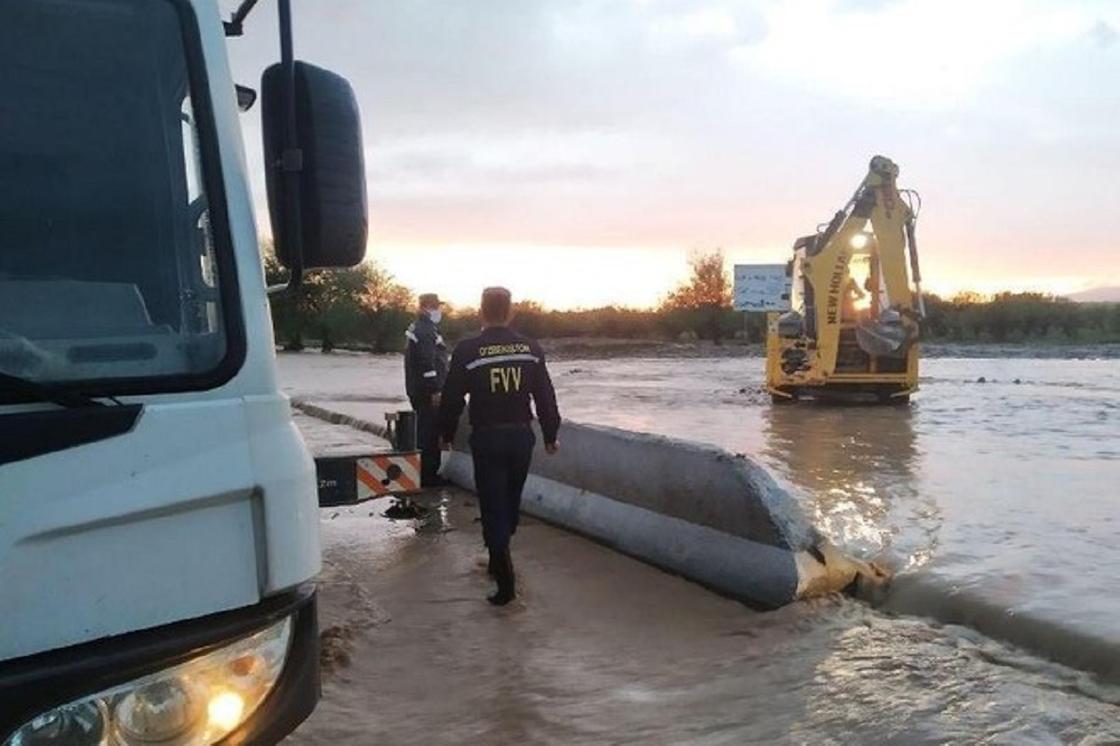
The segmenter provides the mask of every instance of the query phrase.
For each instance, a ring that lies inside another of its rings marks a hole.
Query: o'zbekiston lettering
[[[501,355],[518,354],[526,354],[531,352],[531,347],[527,344],[516,343],[518,344],[491,345],[480,347],[478,353],[480,357],[489,357]]]

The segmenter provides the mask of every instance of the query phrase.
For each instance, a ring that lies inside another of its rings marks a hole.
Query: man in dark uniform
[[[505,605],[515,597],[515,577],[510,552],[510,540],[517,527],[523,486],[527,477],[536,440],[531,424],[533,417],[530,400],[534,402],[547,454],[556,454],[560,419],[554,390],[540,345],[507,327],[511,319],[511,295],[505,288],[487,288],[482,295],[481,310],[483,329],[479,335],[462,341],[455,347],[439,413],[439,426],[443,448],[450,448],[468,394],[470,398],[471,449],[485,543],[489,552],[489,571],[498,583],[498,591],[487,598],[494,605]]]
[[[405,359],[406,392],[417,418],[417,440],[421,455],[421,480],[423,486],[441,486],[443,481],[438,474],[440,466],[440,452],[438,442],[437,417],[442,388],[446,379],[448,366],[446,346],[438,328],[442,316],[440,299],[434,294],[424,294],[419,297],[419,312],[405,333],[407,341]]]

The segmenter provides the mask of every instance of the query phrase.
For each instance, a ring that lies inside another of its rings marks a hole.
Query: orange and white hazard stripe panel
[[[394,494],[415,492],[420,489],[420,453],[407,453],[403,454],[379,455],[357,459],[356,463],[357,483],[357,499],[364,500]]]

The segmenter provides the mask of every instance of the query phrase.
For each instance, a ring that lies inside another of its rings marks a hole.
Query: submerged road
[[[318,710],[289,740],[292,744],[593,743],[1109,743],[1120,741],[1116,706],[1082,674],[1036,659],[966,629],[881,614],[857,602],[835,597],[761,614],[581,538],[527,519],[513,546],[523,597],[506,609],[492,609],[483,598],[489,590],[474,497],[456,488],[429,494],[427,520],[395,522],[382,517],[387,501],[321,511],[324,552],[320,615],[323,641],[324,691]],[[315,447],[374,441],[371,435],[299,416],[297,422]]]

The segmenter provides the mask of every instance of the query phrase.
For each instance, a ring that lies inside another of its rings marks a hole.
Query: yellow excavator
[[[885,403],[905,403],[918,386],[918,338],[925,313],[914,229],[921,202],[916,192],[897,189],[898,166],[885,156],[873,157],[867,175],[845,207],[815,234],[797,239],[788,266],[790,311],[768,314],[767,353],[767,387],[776,403],[792,402],[800,398],[868,398]]]

